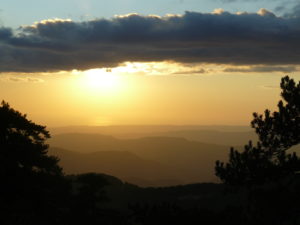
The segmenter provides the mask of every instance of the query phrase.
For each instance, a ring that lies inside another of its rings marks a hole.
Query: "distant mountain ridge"
[[[53,136],[49,141],[50,147],[49,154],[56,155],[61,159],[61,164],[67,174],[91,172],[104,173],[112,175],[120,178],[124,181],[143,186],[165,186],[203,182],[219,182],[214,173],[215,160],[227,161],[229,152],[230,146],[205,143],[189,140],[182,137],[172,137],[166,136],[154,137],[145,137],[133,139],[120,139],[108,135],[81,133],[67,133]],[[296,146],[291,149],[299,153],[300,146]],[[227,132],[231,135],[236,134],[233,132]],[[182,132],[177,132],[179,136]]]
[[[247,126],[139,126],[135,126],[90,126],[75,126],[55,128],[50,128],[51,133],[55,135],[59,134],[70,133],[75,133],[98,134],[107,135],[112,136],[116,138],[127,139],[133,139],[145,137],[154,137],[158,136],[169,137],[180,137],[185,138],[189,140],[202,142],[221,145],[238,146],[242,146],[246,144],[250,140],[257,141],[257,137],[253,129]]]
[[[160,186],[199,182],[208,182],[217,181],[214,175],[214,162],[218,159],[224,159],[228,154],[229,147],[190,141],[183,138],[165,137],[148,137],[136,139],[118,139],[111,136],[96,134],[84,134],[75,133],[71,134],[62,134],[53,136],[49,142],[51,149],[50,153],[61,157],[61,165],[65,168],[67,173],[94,172],[98,172],[110,174],[127,180],[126,181],[144,186],[147,182],[151,186]],[[71,151],[61,150],[53,147],[72,150]]]
[[[84,133],[98,133],[114,135],[119,134],[147,134],[161,132],[165,132],[183,130],[212,130],[226,132],[237,132],[250,131],[253,129],[249,126],[235,125],[122,125],[100,126],[88,126],[85,125],[81,126],[74,126],[56,127],[52,127],[48,128],[52,134],[71,133],[77,132]]]
[[[251,139],[254,143],[258,140],[257,136],[254,131],[228,131],[206,130],[179,130],[177,131],[172,131],[161,133],[160,136],[177,137],[182,137],[187,139],[190,140],[208,143],[220,145],[237,146],[242,146],[249,142]]]
[[[127,182],[134,183],[143,186],[159,186],[169,186],[184,183],[182,180],[178,180],[174,174],[181,172],[174,169],[154,161],[143,159],[132,153],[125,151],[102,151],[91,153],[80,153],[60,148],[50,147],[49,154],[60,157],[60,165],[63,167],[66,174],[76,174],[94,172],[107,174],[118,177]]]

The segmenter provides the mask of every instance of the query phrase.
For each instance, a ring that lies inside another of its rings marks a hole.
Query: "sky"
[[[298,81],[300,77],[300,2],[296,0],[162,0],[112,0],[108,1],[84,0],[54,0],[50,1],[38,0],[19,1],[13,0],[0,0],[0,94],[2,99],[10,103],[12,107],[28,115],[29,119],[48,126],[89,125],[151,124],[198,125],[249,125],[253,112],[262,112],[267,108],[274,110],[280,97],[279,85],[281,77],[287,74]]]
[[[162,16],[166,14],[182,14],[186,11],[193,11],[207,13],[211,12],[216,9],[220,8],[233,13],[240,11],[253,12],[257,12],[260,8],[265,8],[271,11],[278,13],[278,15],[283,15],[287,13],[291,13],[297,4],[298,0],[154,0],[150,1],[144,0],[112,0],[108,1],[98,0],[54,0],[50,1],[42,0],[29,0],[25,1],[13,0],[1,0],[0,15],[2,25],[7,26],[11,26],[16,28],[22,25],[26,25],[49,18],[61,18],[65,19],[69,18],[75,21],[83,21],[98,18],[110,18],[116,15],[122,15],[130,13],[137,13],[145,15],[153,14]]]

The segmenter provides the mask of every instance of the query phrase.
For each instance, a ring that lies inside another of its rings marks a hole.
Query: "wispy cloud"
[[[228,3],[241,2],[256,2],[261,0],[216,0],[214,1],[219,1],[224,3]],[[277,0],[272,0],[275,1]]]
[[[213,0],[215,1],[225,3],[233,4],[237,3],[258,2],[269,2],[273,4],[277,5],[274,10],[275,10],[275,12],[279,13],[285,17],[295,18],[296,17],[300,17],[300,4],[299,0]]]
[[[269,90],[273,90],[276,89],[274,90],[280,89],[280,86],[272,85],[265,85],[261,86],[261,88]]]
[[[208,73],[208,71],[202,68],[198,69],[190,70],[183,70],[172,73],[174,75],[197,75],[202,74],[200,75]]]
[[[3,77],[0,79],[0,81],[5,82],[12,82],[29,83],[40,83],[44,82],[44,80],[39,78],[32,77],[28,77],[12,76],[8,76],[10,75]]]
[[[290,9],[288,8],[287,10],[286,5],[282,5],[281,7],[281,11],[284,11],[285,12],[284,16],[286,17],[295,18],[300,18],[300,4],[299,2],[291,8]]]
[[[144,63],[130,62],[126,62],[120,66],[112,69],[105,69],[116,74],[123,75],[146,75],[155,76],[178,75],[200,75],[207,74],[212,72],[212,70],[208,65],[200,64],[188,64],[169,62],[156,62]],[[78,71],[74,70],[72,74],[78,74]]]
[[[246,67],[228,67],[223,70],[223,72],[240,72],[244,73],[255,72],[265,73],[272,72],[280,72],[289,73],[294,72],[300,70],[295,66],[250,66]]]
[[[23,27],[16,31],[9,28],[0,27],[0,71],[27,72],[39,72],[69,70],[75,69],[82,70],[93,68],[114,67],[126,61],[149,62],[171,61],[181,63],[203,63],[241,65],[298,65],[300,52],[300,19],[278,17],[266,10],[261,9],[259,13],[250,13],[232,14],[227,12],[209,13],[187,12],[183,15],[171,15],[163,17],[153,16],[143,16],[135,14],[116,17],[112,19],[100,19],[83,22],[75,22],[68,20],[45,20],[30,26]]]
[[[217,1],[225,3],[229,3],[244,2],[260,2],[264,1],[265,2],[282,2],[282,0],[215,0],[213,1]],[[294,0],[284,0],[287,2],[292,2],[296,0]]]

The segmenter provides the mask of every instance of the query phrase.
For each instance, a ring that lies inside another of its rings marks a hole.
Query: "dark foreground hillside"
[[[235,188],[221,184],[203,183],[160,188],[142,188],[128,183],[124,183],[117,178],[101,174],[96,174],[101,183],[105,179],[105,185],[97,191],[100,195],[100,199],[96,204],[95,217],[106,224],[147,225],[163,225],[167,224],[182,225],[207,224],[221,225],[239,225],[243,224],[247,225],[262,224],[270,225],[293,224],[299,224],[300,220],[300,213],[294,210],[300,208],[296,206],[299,199],[299,192],[300,182],[295,180],[291,183],[287,180],[280,183],[276,183],[260,186],[253,186],[251,189],[247,188]],[[69,176],[68,179],[72,180],[75,186],[79,184],[78,180],[78,176]],[[284,187],[285,184],[289,184],[289,187]]]

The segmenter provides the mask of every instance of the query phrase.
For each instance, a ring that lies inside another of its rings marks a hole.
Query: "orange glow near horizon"
[[[222,72],[222,65],[182,65],[170,62],[148,63],[128,63],[109,69],[94,69],[82,71],[77,70],[53,73],[27,74],[4,74],[0,81],[0,92],[2,99],[10,103],[12,107],[28,115],[30,119],[46,126],[93,125],[184,125],[248,125],[254,112],[262,113],[266,108],[274,110],[280,97],[279,83],[283,73],[254,73],[238,72],[234,73]],[[295,72],[292,77],[299,81],[300,74]]]

